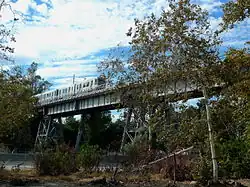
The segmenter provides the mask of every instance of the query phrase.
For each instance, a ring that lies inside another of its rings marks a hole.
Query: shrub
[[[192,174],[193,178],[199,182],[201,184],[206,185],[212,178],[212,165],[211,158],[209,154],[205,154],[202,156],[200,155],[199,159],[195,160],[195,162],[193,162]]]
[[[250,146],[248,141],[243,139],[233,139],[235,140],[230,140],[220,144],[218,144],[220,151],[221,156],[218,158],[220,169],[220,175],[229,178],[237,178],[235,179],[244,178],[249,178],[250,176],[249,170],[250,166]]]
[[[149,145],[146,139],[144,138],[137,138],[134,142],[126,144],[123,149],[123,151],[127,157],[125,164],[125,166],[137,167],[146,163],[151,160],[151,155],[148,150],[149,146]]]
[[[79,155],[78,156],[78,162],[83,170],[88,172],[92,171],[96,166],[97,168],[101,160],[102,156],[102,150],[96,145],[91,145],[85,144],[81,146]]]
[[[47,149],[35,154],[34,159],[35,166],[36,170],[39,175],[53,175],[53,176],[62,174],[66,175],[71,173],[77,171],[77,165],[75,153],[73,150],[66,145],[60,145],[62,146],[58,146],[55,150],[51,149]]]

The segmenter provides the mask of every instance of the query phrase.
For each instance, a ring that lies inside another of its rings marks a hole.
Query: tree
[[[236,49],[230,48],[226,53],[226,57],[222,62],[219,74],[225,85],[220,98],[213,108],[213,113],[215,124],[214,123],[215,128],[224,130],[217,131],[217,143],[220,150],[219,160],[224,175],[232,177],[245,178],[249,177],[248,170],[250,166],[250,156],[249,152],[250,148],[249,143],[249,128],[250,111],[249,98],[250,76],[249,67],[250,57],[249,48],[245,47],[241,49]],[[237,0],[235,1],[230,1],[222,6],[224,13],[223,17],[222,30],[231,29],[238,23],[248,18],[249,18],[250,0]]]
[[[222,6],[224,14],[223,17],[223,24],[222,24],[224,29],[228,28],[233,28],[236,22],[239,22],[244,20],[245,19],[250,17],[250,0],[240,0],[232,1],[232,0],[226,3]]]
[[[18,76],[16,79],[14,74],[10,76],[5,74],[6,73],[1,73],[0,84],[0,107],[1,105],[0,114],[1,118],[0,125],[0,136],[1,142],[8,144],[12,144],[13,146],[13,141],[18,133],[23,131],[22,130],[18,131],[17,129],[21,129],[25,128],[26,123],[34,116],[36,99],[32,98],[33,93],[30,89],[26,87],[26,85],[22,83]],[[18,71],[16,75],[19,76],[19,72]],[[29,138],[28,136],[25,137]]]
[[[80,121],[78,121],[73,117],[75,116],[69,116],[71,117],[67,117],[64,124],[64,139],[65,143],[70,144],[70,146],[74,146],[75,145],[78,129],[80,125]]]
[[[105,128],[100,134],[100,136],[103,137],[101,142],[100,143],[100,147],[109,151],[119,151],[121,143],[123,131],[123,129],[125,122],[119,119],[115,122],[109,122],[106,126],[105,124]]]
[[[13,60],[8,56],[13,53],[14,53],[14,48],[9,46],[10,42],[16,42],[13,32],[12,28],[10,30],[7,25],[1,24],[0,25],[0,39],[1,37],[0,46],[0,59],[2,60],[6,60],[8,61]],[[11,7],[9,3],[8,4],[5,0],[1,0],[0,3],[0,13],[1,13],[3,9],[8,8],[13,14],[13,20],[10,22],[14,23],[14,22],[18,20],[15,16],[15,14]],[[12,27],[15,25],[13,23]]]
[[[97,144],[102,147],[106,146],[107,145],[103,144],[105,141],[105,137],[103,136],[102,135],[106,129],[111,123],[111,112],[109,111],[102,111],[104,112],[98,111],[94,111],[90,113],[90,117],[86,122],[85,130],[85,134],[84,134],[86,142],[91,145],[95,145]]]
[[[188,84],[188,88],[192,86],[202,91],[206,102],[207,119],[206,120],[208,128],[209,140],[211,149],[213,168],[213,178],[216,183],[218,179],[218,169],[216,159],[211,123],[210,107],[208,101],[211,94],[209,88],[213,87],[216,83],[220,82],[214,70],[218,68],[218,49],[217,47],[220,42],[216,32],[211,32],[207,12],[202,10],[198,5],[191,4],[189,0],[170,0],[169,5],[170,9],[162,12],[159,19],[153,14],[142,21],[135,19],[135,28],[131,28],[127,34],[132,38],[131,44],[132,54],[126,65],[122,60],[114,59],[105,63],[106,67],[102,66],[105,73],[109,76],[113,75],[113,78],[118,79],[117,83],[132,82],[136,82],[136,92],[129,88],[126,92],[127,97],[122,98],[125,104],[129,105],[133,100],[132,105],[140,104],[141,110],[149,116],[149,120],[153,115],[156,108],[157,111],[154,94],[165,93],[164,103],[166,107],[173,98],[170,98],[169,93],[172,91],[174,97],[179,96],[176,94],[175,85]],[[187,99],[187,97],[182,97],[182,99]]]
[[[37,65],[36,63],[32,63],[31,67],[28,70],[28,75],[26,76],[24,72],[20,66],[8,67],[10,68],[6,70],[1,67],[0,76],[0,105],[1,109],[0,114],[1,118],[0,123],[0,138],[1,142],[5,143],[12,147],[17,146],[21,147],[25,145],[26,147],[30,145],[32,140],[33,134],[33,130],[30,126],[36,115],[35,104],[38,101],[32,96],[42,91],[42,87],[46,86],[50,86],[50,84],[39,76],[36,75]],[[10,58],[10,54],[14,53],[14,49],[10,45],[11,42],[16,42],[13,32],[14,23],[18,20],[15,16],[16,14],[9,3],[4,0],[0,0],[0,13],[4,9],[9,9],[13,14],[13,18],[14,19],[5,24],[0,24],[0,61],[5,62],[14,61]]]
[[[7,70],[1,72],[0,99],[1,110],[0,113],[1,118],[0,125],[0,133],[1,141],[4,142],[12,147],[15,146],[21,147],[26,146],[26,148],[33,146],[36,135],[40,117],[37,115],[35,106],[37,99],[32,96],[42,91],[41,87],[44,85],[50,85],[49,83],[41,78],[31,80],[31,76],[35,75],[35,77],[40,77],[36,75],[36,71],[35,64],[34,63],[28,68],[27,73],[19,66],[14,66]],[[31,83],[37,86],[32,88]]]
[[[28,82],[26,83],[30,86],[33,91],[34,95],[37,94],[38,94],[49,89],[52,85],[52,84],[40,77],[42,76],[36,74],[38,68],[38,64],[34,62],[33,61],[28,70],[26,78]]]
[[[105,137],[102,136],[102,134],[110,123],[111,123],[112,119],[111,118],[111,112],[109,111],[100,111],[96,110],[98,111],[91,111],[87,113],[82,114],[80,124],[78,128],[78,133],[75,146],[75,148],[78,152],[80,143],[83,135],[84,141],[86,143],[92,145],[98,145],[102,147],[102,148],[106,148],[105,142]]]

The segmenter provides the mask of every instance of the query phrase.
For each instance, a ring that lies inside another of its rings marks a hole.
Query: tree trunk
[[[205,100],[206,113],[207,121],[209,136],[209,140],[211,151],[212,162],[213,168],[213,180],[215,183],[218,182],[218,167],[216,158],[215,147],[213,138],[212,129],[211,116],[209,107],[208,102],[208,97],[205,86],[203,89],[203,97],[204,95],[206,102]]]
[[[79,146],[83,132],[83,124],[80,124],[77,137],[75,147],[75,151],[78,152],[79,152],[80,148],[79,150]]]
[[[152,145],[152,132],[151,127],[152,126],[148,125],[148,135],[149,147],[149,151],[151,151]]]
[[[58,117],[59,129],[58,127],[59,132],[59,136],[58,143],[60,144],[64,143],[64,126],[63,125],[61,116]]]

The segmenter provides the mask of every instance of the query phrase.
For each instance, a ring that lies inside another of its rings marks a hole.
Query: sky
[[[154,13],[158,16],[162,9],[167,9],[167,4],[165,0],[11,0],[10,4],[13,10],[17,12],[20,19],[15,25],[15,35],[17,42],[11,45],[15,48],[14,60],[16,64],[27,65],[34,61],[39,64],[38,74],[53,83],[52,89],[59,87],[65,86],[72,83],[73,74],[75,74],[77,80],[87,77],[93,77],[97,76],[97,71],[96,64],[98,63],[109,54],[110,50],[118,45],[122,48],[128,48],[129,39],[125,34],[130,27],[134,25],[134,18],[142,19],[145,16]],[[222,51],[229,47],[242,47],[245,41],[250,40],[250,20],[248,18],[234,29],[222,35],[223,42]],[[222,12],[220,6],[228,0],[193,0],[193,2],[198,4],[209,12],[212,27],[216,29],[221,20]],[[2,23],[10,24],[9,20],[13,18],[12,12],[6,7],[2,10],[0,19]]]

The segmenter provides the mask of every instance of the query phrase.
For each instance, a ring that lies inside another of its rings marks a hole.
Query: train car
[[[94,78],[86,79],[78,83],[73,84],[67,87],[60,88],[52,91],[48,91],[40,94],[36,94],[38,95],[34,96],[38,98],[40,103],[45,103],[54,101],[64,99],[70,98],[79,94],[86,92],[94,91],[96,89],[103,89],[107,87],[106,81],[104,77],[97,77],[99,78]]]

